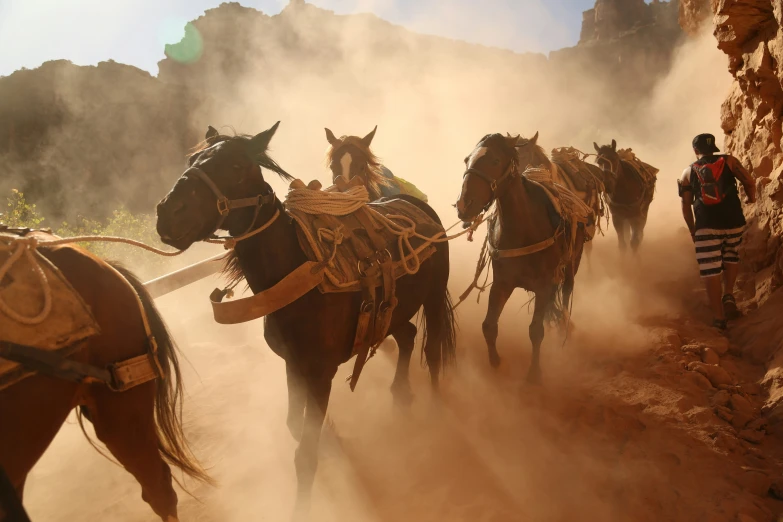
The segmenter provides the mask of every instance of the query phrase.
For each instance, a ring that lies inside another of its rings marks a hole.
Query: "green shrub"
[[[73,223],[64,222],[54,225],[38,212],[35,205],[27,203],[23,193],[14,188],[7,200],[6,209],[0,216],[0,222],[13,227],[26,228],[51,228],[54,234],[64,238],[82,236],[114,236],[132,239],[163,250],[171,250],[161,243],[155,229],[155,215],[134,214],[124,208],[116,209],[110,218],[102,221],[79,216]],[[117,261],[131,269],[144,279],[165,273],[171,265],[170,258],[165,258],[131,245],[119,243],[99,242],[82,242],[78,245],[105,259]]]

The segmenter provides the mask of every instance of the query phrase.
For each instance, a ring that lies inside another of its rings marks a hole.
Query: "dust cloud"
[[[690,139],[701,131],[720,135],[718,111],[730,81],[724,58],[707,34],[680,47],[671,73],[660,81],[650,97],[633,102],[633,124],[614,125],[605,103],[573,96],[573,83],[549,73],[546,63],[520,62],[520,68],[509,67],[506,57],[468,68],[452,54],[425,65],[400,63],[393,52],[386,61],[362,51],[367,28],[359,16],[346,22],[338,36],[342,53],[317,70],[300,69],[295,62],[268,63],[278,50],[266,48],[265,62],[247,66],[247,74],[224,93],[228,103],[208,108],[194,118],[199,125],[231,125],[241,132],[255,133],[283,120],[272,145],[274,158],[297,178],[330,180],[323,165],[325,125],[338,134],[364,134],[379,125],[373,148],[395,174],[419,185],[447,226],[457,219],[451,205],[458,197],[464,158],[482,136],[491,132],[542,133],[539,141],[547,150],[568,144],[592,153],[592,142],[607,143],[613,138],[661,170],[640,259],[619,256],[613,229],[596,238],[591,259],[584,259],[576,284],[573,318],[577,328],[567,344],[550,329],[542,349],[545,387],[536,390],[521,384],[530,359],[528,295],[518,290],[501,319],[499,349],[504,362],[498,371],[489,370],[480,326],[487,301],[472,298],[459,309],[459,365],[446,377],[440,399],[431,397],[426,370],[414,363],[410,371],[416,400],[410,412],[395,410],[388,390],[397,356],[391,338],[366,368],[355,394],[343,383],[351,369],[343,366],[335,379],[314,494],[313,521],[458,521],[660,520],[663,507],[679,498],[670,489],[665,456],[680,444],[677,440],[649,444],[646,454],[626,445],[620,434],[645,430],[593,396],[603,377],[622,372],[631,356],[650,349],[645,318],[682,312],[682,295],[698,284],[687,235],[683,236],[674,180],[691,159]],[[182,521],[286,520],[295,494],[294,443],[285,426],[287,396],[283,363],[264,345],[261,321],[233,327],[213,325],[206,295],[219,281],[206,281],[160,299],[158,303],[186,359],[186,429],[195,450],[219,482],[217,490],[190,484],[199,501],[180,493],[180,517]],[[72,418],[30,475],[25,500],[34,521],[53,522],[76,520],[140,521],[153,519],[133,478],[90,449]],[[482,238],[480,232],[473,243],[462,240],[451,243],[451,295],[458,296],[471,280]],[[599,97],[603,88],[594,80],[582,77],[580,91]],[[299,38],[308,38],[307,26],[298,25]],[[375,62],[372,75],[363,73],[369,61]],[[281,195],[286,187],[272,179]]]

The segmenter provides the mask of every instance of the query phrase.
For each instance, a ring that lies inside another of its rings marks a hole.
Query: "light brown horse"
[[[643,239],[649,208],[653,199],[656,181],[654,175],[646,180],[640,171],[631,163],[621,158],[618,152],[616,142],[613,138],[611,145],[600,146],[594,143],[594,147],[597,153],[596,163],[605,171],[613,176],[616,181],[612,187],[607,187],[607,200],[613,219],[613,224],[618,236],[618,241],[621,252],[627,249],[626,238],[630,232],[630,244],[632,251],[636,253]]]
[[[498,333],[498,320],[506,303],[516,288],[522,288],[535,293],[535,306],[529,334],[533,347],[532,359],[527,378],[529,382],[540,383],[541,373],[539,359],[540,347],[544,337],[544,319],[559,320],[568,309],[576,275],[580,262],[586,233],[579,227],[575,238],[569,238],[567,233],[561,233],[559,216],[543,190],[521,174],[517,147],[527,141],[517,136],[494,134],[484,137],[465,161],[466,166],[461,193],[456,206],[459,218],[464,222],[471,222],[495,201],[497,208],[497,218],[489,223],[489,246],[495,251],[506,251],[547,244],[548,240],[554,240],[550,245],[528,254],[507,257],[492,256],[493,283],[490,290],[487,314],[482,327],[487,344],[490,364],[495,367],[501,364],[496,345]],[[560,278],[558,272],[564,266],[564,276]]]
[[[342,136],[338,139],[331,130],[326,128],[326,136],[330,146],[327,155],[327,164],[332,173],[332,181],[336,183],[338,179],[348,182],[357,177],[361,179],[368,191],[370,200],[375,201],[382,197],[398,197],[402,195],[412,196],[427,203],[427,196],[409,182],[395,176],[380,160],[372,151],[371,144],[377,130],[377,126],[363,138],[356,136]]]
[[[177,496],[173,487],[170,463],[198,480],[209,481],[208,476],[190,452],[182,431],[180,373],[174,344],[161,317],[143,286],[131,272],[115,265],[110,265],[74,245],[39,249],[62,273],[90,308],[100,328],[100,333],[89,339],[84,347],[69,359],[100,368],[147,353],[148,341],[136,295],[141,298],[154,337],[158,346],[158,356],[164,379],[150,381],[122,392],[111,391],[105,384],[81,384],[39,374],[28,377],[0,391],[0,466],[5,470],[21,498],[27,475],[48,447],[71,411],[75,408],[93,424],[98,439],[103,442],[117,461],[137,479],[142,489],[142,497],[162,520],[173,522],[177,520]]]

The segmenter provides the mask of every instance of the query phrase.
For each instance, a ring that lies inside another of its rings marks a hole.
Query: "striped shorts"
[[[699,265],[701,277],[708,277],[722,274],[725,264],[739,264],[739,255],[738,248],[741,243],[744,227],[730,229],[700,229],[695,232],[695,243],[696,257]]]

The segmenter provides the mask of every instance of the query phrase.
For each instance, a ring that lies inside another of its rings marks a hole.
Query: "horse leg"
[[[644,235],[644,230],[646,223],[646,216],[644,214],[640,216],[631,220],[632,237],[630,243],[633,253],[636,254],[641,243],[642,243]]]
[[[491,286],[490,291],[487,313],[484,321],[482,325],[482,331],[487,343],[489,360],[492,367],[498,367],[501,361],[496,347],[496,342],[498,334],[498,321],[505,305],[513,292],[514,288],[508,285],[496,283]]]
[[[136,478],[142,489],[142,497],[162,520],[169,522],[177,522],[177,496],[172,484],[172,478],[169,466],[163,459],[159,451],[159,439],[155,422],[155,402],[156,382],[153,381],[120,393],[114,392],[102,386],[92,386],[87,397],[87,408],[97,436],[106,446],[119,463]]]
[[[306,411],[302,436],[295,454],[295,464],[298,486],[294,519],[306,519],[309,512],[310,498],[318,463],[318,451],[320,438],[331,391],[332,380],[336,372],[336,367],[329,371],[325,370],[319,375],[308,378]]]
[[[413,323],[407,322],[391,333],[397,343],[399,352],[396,370],[391,389],[395,404],[402,406],[410,406],[413,397],[409,380],[409,370],[410,362],[414,346],[417,329]]]
[[[533,384],[540,384],[541,380],[540,357],[540,349],[544,336],[544,320],[547,313],[554,304],[554,300],[556,293],[556,287],[552,286],[545,292],[536,292],[533,318],[529,328],[529,335],[532,345],[532,355],[530,367],[527,376],[527,382]]]
[[[288,402],[287,425],[292,436],[296,441],[300,441],[302,434],[307,393],[300,373],[293,363],[286,362],[286,369],[288,393]]]
[[[626,251],[627,245],[626,240],[626,236],[630,231],[630,223],[626,218],[622,218],[615,216],[615,219],[613,221],[613,225],[616,231],[618,238],[618,243],[620,251],[623,253]]]

